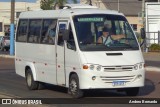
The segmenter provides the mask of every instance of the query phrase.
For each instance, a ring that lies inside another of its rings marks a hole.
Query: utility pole
[[[14,55],[14,34],[15,36],[14,31],[14,18],[15,14],[14,16],[15,10],[15,0],[11,0],[11,18],[10,31],[10,55]]]
[[[144,20],[145,16],[145,1],[147,0],[142,0],[142,23],[144,30],[145,28],[145,18]],[[143,47],[142,48],[144,52],[148,52],[147,43],[146,45],[147,42],[145,37]]]
[[[144,28],[145,22],[144,24],[144,19],[145,7],[145,0],[142,0],[142,23]]]

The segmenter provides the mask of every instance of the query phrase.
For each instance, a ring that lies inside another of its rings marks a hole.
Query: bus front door
[[[68,29],[68,21],[66,20],[59,20],[58,23],[58,30],[57,45],[57,84],[63,86],[65,86],[66,77],[65,72],[66,74],[65,67],[65,48],[64,41],[62,35],[62,31],[66,29]]]

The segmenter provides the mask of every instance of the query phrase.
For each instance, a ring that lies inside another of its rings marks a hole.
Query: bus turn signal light
[[[83,65],[83,69],[88,69],[89,68],[88,65]]]

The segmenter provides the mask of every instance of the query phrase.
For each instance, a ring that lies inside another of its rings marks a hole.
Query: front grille
[[[132,71],[133,70],[133,66],[103,66],[104,70],[104,72],[119,72],[128,71]]]
[[[135,75],[131,75],[133,76],[100,76],[101,80],[106,83],[113,83],[113,81],[120,81],[131,82],[135,77]]]

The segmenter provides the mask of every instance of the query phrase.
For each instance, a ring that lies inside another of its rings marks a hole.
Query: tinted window
[[[91,15],[83,15],[75,16],[74,19],[74,23],[78,41],[80,49],[83,51],[111,51],[116,50],[114,51],[125,50],[137,50],[139,49],[138,44],[136,40],[135,36],[130,26],[125,17],[117,15],[113,15],[97,14],[93,15],[93,14]],[[99,40],[103,41],[100,44]],[[103,29],[106,29],[106,31],[103,31]]]
[[[35,20],[30,20],[29,27],[28,38],[28,42],[37,43],[41,42],[40,41],[40,34],[41,30],[42,20],[40,19],[33,19]]]
[[[75,42],[74,39],[72,29],[70,25],[69,27],[69,40],[67,42],[67,48],[72,50],[76,50]]]
[[[41,43],[48,44],[54,44],[55,42],[56,28],[57,20],[53,19],[44,19],[43,21],[43,25],[41,35]]]
[[[58,40],[58,45],[63,46],[64,42],[62,33],[67,27],[67,22],[62,23],[64,22],[60,23],[59,22],[59,27]]]
[[[28,41],[27,40],[27,32],[28,20],[26,19],[22,19],[24,20],[19,20],[19,26],[17,32],[17,41],[24,42]]]

